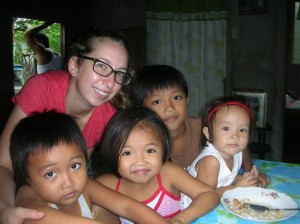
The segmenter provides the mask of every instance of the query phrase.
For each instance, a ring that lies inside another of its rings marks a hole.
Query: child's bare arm
[[[104,208],[97,205],[93,205],[92,209],[94,213],[94,218],[99,221],[104,223],[115,224],[120,224],[120,221],[118,216]]]
[[[270,183],[270,180],[267,175],[263,173],[259,173],[257,178],[258,180],[258,186],[264,188]]]
[[[259,174],[258,170],[256,165],[253,165],[250,171],[250,173],[256,177],[257,178]]]
[[[247,173],[242,176],[241,175],[237,175],[237,177],[235,181],[232,185],[235,187],[251,187],[249,186],[255,187],[257,183],[257,177],[254,175],[250,173]]]
[[[257,177],[253,174],[250,172],[246,172],[242,175],[238,174],[235,179],[233,183],[231,185],[225,186],[220,187],[216,189],[217,194],[218,192],[219,197],[223,197],[222,196],[225,191],[233,189],[237,187],[251,187],[249,186],[255,187],[257,184]]]
[[[138,201],[120,193],[116,192],[113,190],[96,181],[90,180],[87,186],[87,191],[89,192],[91,199],[93,203],[103,207],[108,210],[120,216],[135,222],[136,223],[150,224],[157,223],[164,224],[168,224],[172,223],[165,219],[156,212],[144,204]]]
[[[246,148],[243,152],[243,157],[242,166],[245,172],[250,172],[253,166],[250,153],[248,148]],[[258,186],[261,187],[265,188],[270,182],[270,181],[266,174],[262,173],[258,173],[257,180],[258,178]]]
[[[92,205],[93,209],[92,209],[95,214],[95,219],[101,221],[105,223],[114,224],[120,224],[119,216],[108,210],[96,204],[94,204]],[[111,174],[104,174],[95,179],[97,180],[96,181],[111,189],[114,189],[117,183],[117,178]]]
[[[210,186],[214,189],[216,189],[217,188],[220,164],[217,158],[213,156],[209,156],[209,155],[200,159],[197,163],[195,167],[195,170],[197,174],[197,179],[204,182]]]
[[[26,220],[22,223],[28,224],[32,223],[37,224],[45,224],[62,223],[83,224],[81,223],[90,224],[97,224],[102,223],[95,220],[90,219],[79,216],[72,215],[68,214],[56,209],[48,207],[46,202],[32,190],[32,188],[28,186],[25,186],[21,187],[17,194],[16,201],[16,206],[20,206],[22,207],[34,209],[39,211],[43,211],[46,215],[44,217],[38,220]]]
[[[251,170],[250,173],[252,173],[257,179],[257,186],[260,187],[265,188],[268,184],[270,181],[268,177],[263,173],[259,173],[258,169],[256,165],[253,165]]]
[[[189,196],[193,201],[188,208],[182,211],[170,220],[175,223],[189,223],[197,218],[202,216],[211,210],[216,207],[219,202],[219,198],[215,191],[208,185],[201,181],[193,177],[181,168],[173,164],[166,162],[163,169],[162,173],[164,179],[166,179],[162,181],[165,183],[171,181],[173,186],[181,192]]]

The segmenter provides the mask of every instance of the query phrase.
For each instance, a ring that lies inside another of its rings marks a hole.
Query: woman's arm
[[[0,181],[1,185],[0,192],[0,211],[6,207],[13,206],[14,206],[15,202],[15,194],[14,196],[15,185],[13,179],[13,175],[11,171],[12,170],[7,169],[6,167],[0,166]]]
[[[43,214],[36,211],[25,209],[12,207],[15,206],[15,184],[13,178],[12,165],[9,150],[10,136],[15,126],[20,120],[26,116],[17,104],[13,109],[11,113],[4,129],[3,130],[0,140],[0,181],[1,185],[0,190],[0,219],[1,223],[11,224],[20,223],[23,218],[30,218],[35,219],[40,218]]]
[[[2,167],[0,167],[0,181],[1,185],[0,190],[0,223],[7,224],[11,224],[22,223],[25,218],[37,219],[41,218],[44,214],[40,212],[34,210],[21,208],[11,207],[15,205],[15,196],[14,192],[15,186],[12,175],[11,171],[6,168]]]
[[[25,117],[26,117],[26,115],[21,109],[18,105],[15,105],[9,117],[1,135],[0,142],[0,166],[1,166],[7,169],[3,171],[7,173],[7,170],[11,172],[13,172],[12,168],[12,164],[10,156],[9,148],[10,142],[10,137],[13,130],[18,122]],[[4,175],[7,177],[12,177],[14,176],[10,174],[12,173]]]
[[[171,223],[163,218],[156,212],[147,206],[140,202],[127,196],[117,192],[113,190],[94,180],[90,180],[88,184],[86,189],[89,193],[93,203],[103,207],[108,210],[120,216],[135,222],[136,223],[151,224],[155,223],[164,224]]]

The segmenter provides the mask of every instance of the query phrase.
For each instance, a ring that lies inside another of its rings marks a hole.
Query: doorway
[[[18,93],[27,80],[33,75],[37,73],[36,66],[36,60],[34,54],[32,50],[26,43],[24,37],[24,32],[27,30],[40,25],[44,23],[44,21],[26,18],[14,17],[13,20],[13,58],[14,80],[14,86],[15,94]],[[53,23],[52,25],[40,31],[45,34],[49,39],[49,46],[56,52],[62,54],[62,28],[60,23]]]

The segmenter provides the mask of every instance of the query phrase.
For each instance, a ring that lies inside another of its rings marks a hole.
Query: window
[[[15,80],[14,79],[15,89],[15,94],[19,91],[27,80],[29,78],[34,74],[36,74],[36,62],[35,57],[32,50],[28,47],[24,39],[24,33],[26,30],[41,24],[44,22],[42,21],[25,18],[16,17],[12,19],[14,20],[13,27],[14,40],[13,47],[13,65]],[[49,37],[49,41],[51,48],[57,52],[61,53],[61,26],[59,23],[55,23],[50,26],[42,31],[44,33]]]
[[[286,17],[286,70],[286,90],[294,92],[296,95],[300,96],[300,91],[299,87],[300,81],[300,72],[299,74],[300,68],[300,17],[299,13],[300,4],[300,0],[290,0],[286,2],[287,6]]]
[[[299,8],[300,2],[295,2],[294,5],[294,24],[293,28],[292,51],[292,64],[300,64],[300,6]]]

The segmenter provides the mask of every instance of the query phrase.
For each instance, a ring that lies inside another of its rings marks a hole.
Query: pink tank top
[[[158,188],[154,194],[148,199],[142,202],[154,210],[162,216],[167,219],[167,218],[171,218],[173,217],[181,211],[180,204],[181,197],[179,192],[179,196],[175,196],[166,190],[163,186],[161,180],[160,174],[157,175],[158,184]],[[120,179],[119,179],[115,189],[118,193],[121,184]],[[133,223],[129,221],[124,219],[125,218],[120,218],[121,223]]]

